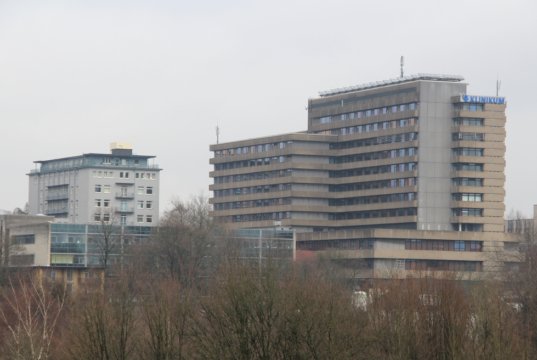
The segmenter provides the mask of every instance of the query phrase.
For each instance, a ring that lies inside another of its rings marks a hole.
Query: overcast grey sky
[[[171,199],[208,191],[210,167],[208,145],[215,142],[215,125],[220,124],[222,142],[307,129],[306,100],[322,90],[397,77],[401,54],[406,58],[406,73],[441,73],[462,75],[470,85],[469,94],[494,95],[497,76],[502,80],[501,94],[508,100],[506,208],[519,210],[530,216],[532,203],[537,203],[537,152],[534,139],[537,128],[537,4],[536,0],[484,1],[460,0],[352,1],[280,0],[262,1],[80,0],[0,0],[0,164],[1,168],[0,209],[23,207],[27,200],[27,172],[34,167],[33,161],[93,152],[107,152],[111,141],[126,141],[133,144],[135,153],[157,155],[157,161],[164,169],[161,182],[161,209],[165,209]]]

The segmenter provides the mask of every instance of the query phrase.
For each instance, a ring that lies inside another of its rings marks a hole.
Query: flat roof
[[[418,74],[385,80],[367,83],[346,87],[338,88],[330,90],[324,91],[320,91],[319,94],[322,97],[326,97],[334,95],[346,93],[368,89],[377,88],[385,86],[421,80],[434,81],[457,82],[463,81],[465,79],[461,76],[457,75],[429,74],[419,73]]]
[[[136,158],[145,159],[154,158],[157,156],[153,155],[120,155],[108,153],[85,153],[85,154],[74,156],[60,158],[47,160],[42,160],[34,161],[34,163],[41,163],[39,164],[51,162],[58,161],[73,159],[88,157],[100,157],[104,156],[109,157],[123,157]]]

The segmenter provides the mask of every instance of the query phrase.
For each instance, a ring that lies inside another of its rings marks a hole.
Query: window
[[[463,241],[455,241],[454,244],[454,250],[457,251],[465,251],[465,242]]]
[[[96,184],[95,187],[95,192],[97,193],[101,193],[102,191],[102,186],[98,184]]]
[[[103,193],[110,193],[111,189],[110,185],[103,185],[102,189],[103,191]]]
[[[127,221],[127,216],[125,215],[121,215],[120,220],[120,224],[122,225],[126,225]]]
[[[154,180],[156,179],[156,173],[151,173],[151,179]]]
[[[452,136],[452,140],[455,141],[461,140],[462,141],[484,141],[485,137],[483,133],[462,132],[458,132],[460,133],[453,133]]]
[[[467,186],[471,186],[482,187],[483,185],[483,179],[481,178],[455,178],[453,179],[453,183],[454,185]]]
[[[101,218],[101,217],[100,213],[95,213],[94,216],[94,221],[99,222],[100,222]]]
[[[483,200],[483,194],[477,193],[456,193],[458,194],[453,194],[453,200],[471,202],[482,202]]]
[[[146,194],[151,195],[149,194],[153,194],[153,188],[152,186],[148,186],[146,189]]]
[[[137,200],[137,204],[139,209],[143,209],[144,207],[144,201],[142,200],[138,201]]]
[[[33,265],[34,263],[34,254],[25,254],[23,255],[11,255],[10,258],[10,264],[16,266],[26,266]]]
[[[455,148],[453,151],[455,155],[464,156],[473,156],[480,157],[484,156],[484,149],[482,148]]]
[[[26,235],[15,235],[13,240],[14,244],[20,245],[35,244],[35,235],[33,234],[30,234]]]
[[[146,222],[148,223],[152,223],[152,215],[146,215]]]
[[[145,187],[143,186],[138,186],[137,189],[137,194],[141,195],[145,193]]]
[[[484,124],[484,119],[482,118],[456,118],[454,119],[454,123],[455,125],[474,126],[483,126]]]
[[[109,222],[110,220],[110,215],[109,213],[105,213],[104,215],[103,213],[103,221],[105,222]]]
[[[140,174],[139,173],[135,173],[135,178],[139,178]]]
[[[101,207],[101,199],[95,199],[95,207]]]
[[[473,216],[478,217],[483,216],[483,209],[477,208],[457,208],[452,210],[453,212],[453,216]]]
[[[152,207],[152,201],[146,201],[146,207],[147,209],[151,209]]]
[[[110,200],[109,199],[105,199],[104,201],[103,199],[103,206],[105,207],[109,207],[110,203]]]
[[[143,215],[137,215],[137,222],[139,223],[143,223],[144,218]]]

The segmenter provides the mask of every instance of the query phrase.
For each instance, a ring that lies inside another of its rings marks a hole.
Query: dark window
[[[29,234],[25,235],[15,235],[13,238],[13,243],[18,245],[35,244],[35,235],[33,234]]]

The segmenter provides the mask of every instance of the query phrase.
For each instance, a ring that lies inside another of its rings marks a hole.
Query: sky
[[[501,80],[500,95],[507,99],[506,212],[517,211],[529,216],[537,199],[537,152],[534,139],[537,132],[537,20],[537,2],[533,0],[452,0],[448,1],[406,0],[347,1],[287,0],[256,1],[236,0],[174,0],[0,0],[0,185],[0,208],[9,210],[26,205],[28,194],[28,173],[36,161],[94,152],[108,152],[110,143],[116,141],[132,142],[136,154],[157,156],[156,162],[161,166],[161,210],[165,210],[173,199],[187,199],[202,193],[209,195],[209,145],[216,142],[216,125],[220,128],[220,142],[305,130],[307,126],[307,99],[318,96],[318,91],[398,77],[400,56],[405,56],[405,74],[430,73],[462,75],[469,85],[468,94],[495,95],[497,78]]]

